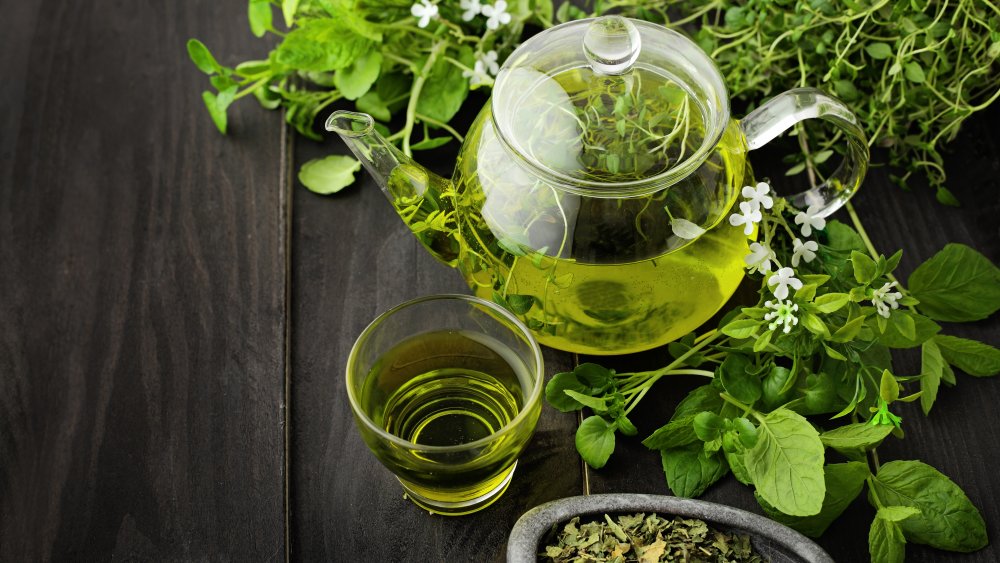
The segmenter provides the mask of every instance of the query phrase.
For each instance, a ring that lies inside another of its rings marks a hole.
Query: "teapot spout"
[[[340,110],[332,113],[326,122],[326,129],[338,134],[376,182],[406,225],[433,256],[448,266],[455,267],[458,259],[459,243],[454,197],[455,191],[452,182],[434,173],[418,164],[389,142],[375,130],[373,118],[367,114]]]

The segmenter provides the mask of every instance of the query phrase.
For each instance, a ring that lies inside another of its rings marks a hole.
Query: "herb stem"
[[[459,133],[453,128],[446,123],[440,121],[420,113],[416,113],[416,118],[433,126],[441,128],[449,133],[461,143],[464,142],[464,136]]]
[[[433,46],[429,55],[419,74],[415,77],[406,111],[406,122],[403,129],[403,151],[406,156],[412,156],[412,152],[410,148],[410,138],[416,118],[416,108],[419,102],[421,92],[428,75],[437,58],[449,43],[445,39],[438,42]]]

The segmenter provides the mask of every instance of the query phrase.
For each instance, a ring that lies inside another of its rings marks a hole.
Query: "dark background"
[[[668,493],[657,455],[625,438],[605,470],[586,471],[572,447],[577,418],[547,408],[508,492],[489,510],[463,518],[431,517],[403,499],[399,486],[365,449],[352,423],[341,374],[352,340],[376,314],[406,299],[431,293],[467,291],[459,277],[423,252],[368,177],[334,197],[314,196],[292,180],[303,161],[346,149],[333,138],[322,145],[289,135],[278,112],[266,112],[245,99],[231,110],[231,135],[219,136],[198,96],[208,82],[187,59],[183,42],[198,36],[228,64],[264,56],[269,46],[249,35],[243,2],[130,2],[114,0],[1,2],[6,26],[0,37],[0,401],[0,561],[174,560],[497,561],[516,517],[543,501],[590,492]],[[925,188],[906,193],[889,183],[887,169],[874,168],[854,201],[876,246],[888,253],[903,247],[903,277],[948,242],[963,242],[1000,263],[1000,105],[968,121],[947,158],[949,185],[964,207],[942,208]],[[982,512],[993,540],[1000,538],[1000,482],[995,473],[1000,382],[960,376],[957,388],[944,390],[928,419],[913,404],[902,410],[908,437],[885,444],[881,459],[924,459],[958,483]],[[839,561],[865,561],[871,510],[861,497],[819,542]],[[660,425],[695,381],[662,382],[635,412],[642,435]],[[996,562],[999,551],[993,546],[961,556],[908,545],[909,561]],[[749,489],[728,478],[709,489],[704,498],[759,512]],[[945,327],[946,332],[1000,345],[1000,321]],[[663,351],[606,360],[615,367],[659,367],[667,359]],[[545,370],[549,376],[585,359],[548,349]],[[753,158],[759,174],[782,178],[775,153]],[[442,148],[428,162],[445,172],[454,153]],[[898,374],[918,373],[915,356],[897,357]],[[480,97],[466,104],[464,120],[474,116]]]

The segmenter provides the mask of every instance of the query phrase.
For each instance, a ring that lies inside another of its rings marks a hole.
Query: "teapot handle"
[[[818,118],[831,122],[843,132],[848,144],[845,158],[835,172],[823,183],[811,189],[787,198],[793,206],[803,209],[817,205],[818,211],[814,215],[825,217],[835,212],[849,200],[857,190],[865,175],[869,160],[869,152],[866,137],[858,119],[843,102],[814,88],[796,88],[785,92],[773,98],[746,116],[740,123],[750,151],[759,148],[801,121],[811,118]]]

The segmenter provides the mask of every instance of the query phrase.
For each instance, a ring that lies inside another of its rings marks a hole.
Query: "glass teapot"
[[[475,294],[511,309],[548,347],[586,354],[622,354],[653,348],[685,335],[709,319],[725,304],[742,279],[750,238],[726,220],[744,185],[752,182],[746,155],[806,118],[823,118],[842,130],[848,145],[843,163],[825,183],[789,199],[797,207],[813,206],[824,218],[845,203],[861,184],[868,162],[867,142],[855,116],[843,103],[815,89],[801,88],[779,94],[740,121],[731,118],[727,88],[715,64],[694,42],[662,26],[616,16],[569,22],[535,35],[516,50],[499,70],[491,99],[473,123],[462,146],[452,181],[441,177],[415,163],[376,132],[370,115],[344,111],[333,112],[325,126],[338,134],[369,171],[415,236],[437,259],[460,270]]]

